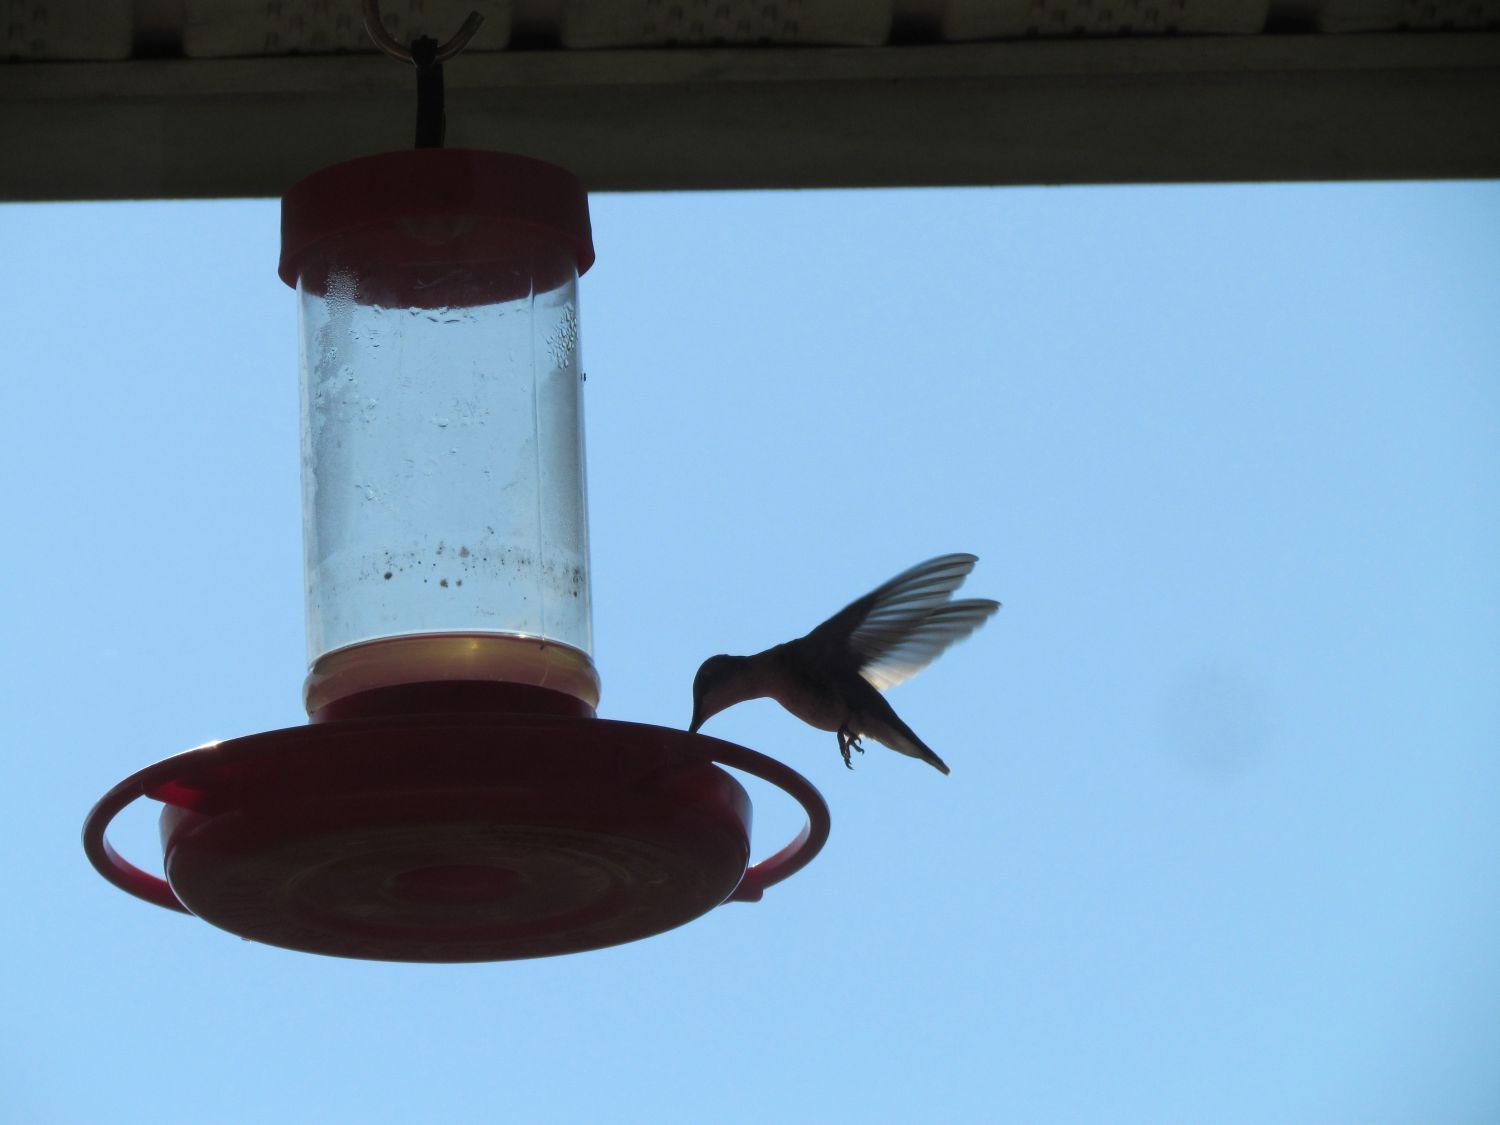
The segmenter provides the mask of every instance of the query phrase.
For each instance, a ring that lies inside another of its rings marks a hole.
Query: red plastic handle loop
[[[85,852],[93,867],[108,881],[128,893],[153,904],[184,913],[190,913],[165,880],[140,869],[121,856],[106,838],[107,827],[121,811],[139,798],[166,790],[196,766],[221,765],[236,755],[237,746],[210,744],[167,758],[130,775],[110,789],[87,815],[81,836]],[[812,861],[827,841],[831,826],[830,812],[821,794],[799,773],[777,760],[744,747],[702,735],[693,735],[694,748],[677,750],[751,774],[784,791],[801,805],[808,819],[795,840],[749,869],[727,901],[760,901],[766,888],[787,879]],[[205,758],[214,755],[213,764]]]
[[[177,774],[191,756],[212,752],[213,746],[197,748],[158,762],[131,775],[110,789],[88,814],[83,827],[83,848],[94,868],[107,880],[126,892],[153,904],[184,913],[189,913],[166,881],[133,865],[118,853],[105,836],[106,828],[124,808]]]
[[[766,888],[787,879],[813,860],[827,841],[831,826],[829,810],[821,794],[799,773],[777,760],[744,747],[699,735],[697,737],[716,744],[713,754],[705,754],[705,758],[758,777],[788,794],[802,806],[808,820],[793,841],[772,855],[748,868],[739,885],[727,901],[751,902],[760,900]]]

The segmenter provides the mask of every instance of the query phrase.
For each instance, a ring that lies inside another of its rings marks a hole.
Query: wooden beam
[[[800,187],[1500,177],[1500,33],[1458,33],[1080,40],[854,49],[730,49],[616,52],[524,51],[464,55],[448,65],[448,144],[527,152],[572,168],[596,191]],[[314,168],[358,155],[409,146],[415,105],[412,73],[380,56],[299,57],[0,65],[0,200],[273,196]]]

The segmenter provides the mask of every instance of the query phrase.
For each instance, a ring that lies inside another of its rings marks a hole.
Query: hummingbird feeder
[[[259,942],[328,955],[396,961],[489,961],[562,954],[627,942],[680,925],[729,900],[750,901],[812,860],[829,833],[828,809],[811,783],[777,760],[705,735],[595,717],[600,689],[592,652],[577,282],[594,260],[586,193],[571,172],[520,155],[427,147],[355,159],[308,175],[283,197],[280,277],[296,289],[300,329],[302,475],[309,670],[303,690],[309,724],[210,744],[152,764],[109,789],[84,822],[84,850],[101,875],[129,893]],[[803,805],[808,820],[796,840],[750,867],[751,803],[723,764],[777,785]],[[164,880],[122,859],[104,834],[112,818],[141,796],[159,801]]]

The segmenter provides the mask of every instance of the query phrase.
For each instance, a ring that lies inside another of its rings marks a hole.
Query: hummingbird
[[[813,728],[835,732],[844,764],[852,769],[851,750],[863,753],[861,738],[867,736],[892,749],[928,763],[947,776],[949,768],[897,715],[881,693],[909,678],[936,659],[950,645],[973,632],[1001,607],[990,599],[949,600],[978,562],[973,554],[956,553],[940,556],[908,569],[852,603],[802,637],[749,656],[715,655],[703,662],[695,678],[690,732],[695,734],[709,717],[739,702],[768,696]]]

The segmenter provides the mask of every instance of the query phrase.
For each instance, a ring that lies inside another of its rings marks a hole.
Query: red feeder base
[[[250,940],[327,955],[394,961],[459,962],[515,959],[575,952],[631,941],[681,925],[729,899],[751,900],[810,861],[828,837],[828,809],[814,788],[790,768],[743,747],[666,728],[564,715],[443,713],[329,721],[251,736],[186,752],[142,770],[110,790],[85,821],[84,846],[97,869],[117,886],[159,905],[186,911]],[[760,776],[803,803],[809,822],[794,843],[748,871],[750,803],[742,787],[714,761]],[[139,795],[161,800],[165,882],[134,867],[115,853],[103,834],[112,817]]]

